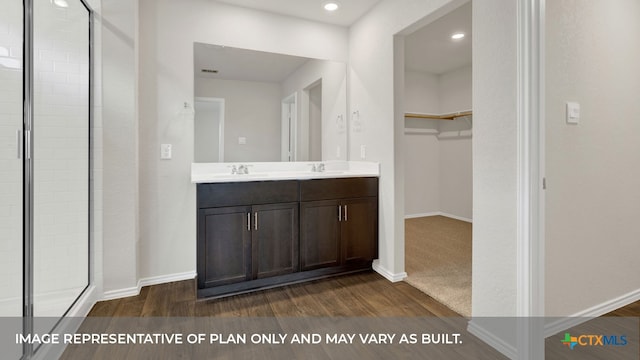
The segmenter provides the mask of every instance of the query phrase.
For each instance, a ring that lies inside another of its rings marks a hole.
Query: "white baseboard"
[[[422,213],[405,215],[405,219],[410,219],[424,217],[438,216],[442,216],[454,219],[471,223],[473,222],[472,219],[467,218],[447,213],[443,212],[430,212],[428,213]]]
[[[472,219],[459,216],[443,212],[442,211],[440,215],[446,217],[458,220],[467,222],[472,223],[473,221]]]
[[[595,317],[599,317],[610,312],[640,300],[640,288],[619,297],[584,310],[570,316],[568,316],[544,325],[544,332],[545,338],[555,335],[573,327],[581,324]]]
[[[159,276],[140,279],[138,283],[138,287],[142,288],[140,287],[155,285],[179,281],[190,280],[195,278],[197,274],[195,271],[190,271],[188,272],[171,274]]]
[[[472,320],[469,321],[467,329],[470,333],[489,345],[510,359],[517,359],[517,350],[513,345],[509,344],[491,332],[482,327]]]
[[[178,281],[189,280],[194,279],[197,274],[194,270],[188,272],[171,274],[140,279],[135,287],[106,291],[101,300],[111,300],[139,295],[142,287]]]
[[[388,280],[392,282],[398,282],[404,280],[407,276],[406,272],[398,273],[393,273],[381,266],[378,259],[377,259],[373,261],[372,267],[374,271],[375,271]]]
[[[82,322],[82,319],[85,318],[98,300],[98,292],[95,285],[90,285],[66,315],[56,326],[51,332],[60,334],[69,333],[75,333],[79,328]],[[67,346],[66,344],[43,344],[32,359],[36,360],[57,359],[61,357]]]
[[[78,300],[74,306],[70,309],[67,315],[69,317],[86,317],[89,313],[95,304],[99,299],[98,293],[96,287],[92,284]]]
[[[427,213],[422,213],[405,215],[405,219],[410,219],[415,218],[426,217],[439,216],[443,213],[439,212],[431,212]]]
[[[121,289],[106,291],[104,293],[101,300],[111,300],[128,297],[136,296],[140,293],[141,287],[138,281],[138,286]]]

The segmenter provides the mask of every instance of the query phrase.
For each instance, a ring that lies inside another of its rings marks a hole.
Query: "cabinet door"
[[[340,234],[339,209],[339,202],[335,200],[328,200],[326,201],[316,201],[302,202],[300,210],[301,218],[300,243],[300,257],[301,271],[309,270],[326,267],[330,267],[339,265],[340,255],[340,245],[339,240]]]
[[[202,288],[239,282],[251,279],[251,233],[249,229],[250,224],[249,219],[251,207],[245,206],[231,207],[203,209],[199,211],[198,226],[200,227],[198,243],[198,286]]]
[[[262,278],[286,274],[299,271],[299,259],[298,236],[299,229],[298,212],[298,203],[292,203],[261,205],[253,206],[252,242],[253,270],[253,278]]]
[[[341,232],[342,260],[343,264],[372,261],[377,255],[377,229],[378,225],[377,218],[377,198],[360,198],[358,199],[350,199],[342,201],[342,213]]]

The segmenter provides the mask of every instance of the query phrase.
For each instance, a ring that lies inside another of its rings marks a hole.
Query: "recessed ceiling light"
[[[450,37],[454,40],[459,40],[465,37],[465,34],[460,32],[459,33],[455,33]]]
[[[68,8],[69,6],[66,0],[51,0],[51,3],[59,7],[64,8]]]
[[[327,11],[331,11],[329,12],[336,11],[339,7],[339,5],[337,3],[333,2],[329,2],[324,5],[324,9]]]

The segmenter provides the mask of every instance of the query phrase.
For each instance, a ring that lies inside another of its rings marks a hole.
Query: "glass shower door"
[[[35,317],[60,317],[64,315],[89,284],[89,157],[90,99],[89,95],[90,13],[80,0],[35,1],[33,12],[33,62],[34,70],[33,163],[33,311]]]
[[[23,197],[23,164],[21,146],[23,123],[23,49],[23,12],[22,1],[18,0],[4,1],[0,1],[0,317],[22,317],[23,313]],[[17,345],[2,350],[2,358],[19,359],[22,353],[22,347]],[[19,327],[16,332],[22,332]]]

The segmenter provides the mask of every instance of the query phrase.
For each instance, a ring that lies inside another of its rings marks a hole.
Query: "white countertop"
[[[347,161],[318,161],[314,162],[256,162],[220,163],[193,163],[191,170],[191,183],[210,183],[233,182],[290,180],[332,178],[363,177],[379,177],[380,171],[379,163],[373,162]],[[231,174],[233,165],[237,168],[241,165],[247,165],[249,174]],[[312,165],[325,164],[325,172],[312,171]]]

